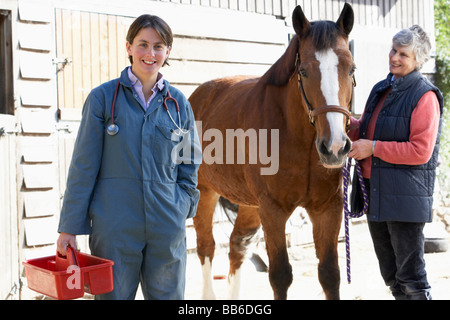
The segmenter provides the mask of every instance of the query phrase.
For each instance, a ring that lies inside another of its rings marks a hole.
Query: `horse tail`
[[[240,206],[221,196],[219,199],[219,204],[225,213],[229,221],[234,225],[237,217],[239,207]],[[254,264],[257,272],[268,272],[268,266],[264,261],[256,252],[252,252],[252,253],[249,257],[250,261]],[[244,248],[247,248],[251,243],[255,243],[259,240],[259,236],[256,229],[255,232],[250,233],[246,237],[242,239]]]
[[[229,200],[221,196],[220,196],[219,200],[219,204],[223,210],[229,221],[234,225],[237,217],[239,207],[240,206],[234,203],[233,203]]]

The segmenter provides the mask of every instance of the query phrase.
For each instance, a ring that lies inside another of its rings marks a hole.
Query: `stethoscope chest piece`
[[[114,136],[115,135],[119,132],[119,128],[117,124],[113,123],[108,126],[106,132],[107,130],[108,135]]]
[[[119,80],[117,83],[112,103],[111,110],[111,121],[106,130],[107,134],[111,136],[112,136],[116,135],[119,131],[119,129],[118,125],[114,123],[114,111],[117,94],[119,89],[120,79]]]

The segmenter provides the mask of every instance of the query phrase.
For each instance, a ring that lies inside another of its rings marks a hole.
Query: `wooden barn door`
[[[19,287],[18,231],[17,191],[16,182],[16,129],[14,111],[12,60],[11,11],[4,10],[0,10],[0,269],[2,273],[0,277],[0,300],[11,299],[16,299]]]
[[[67,171],[71,160],[73,148],[84,102],[92,89],[105,82],[119,77],[120,73],[129,63],[125,48],[126,32],[133,19],[125,17],[72,10],[56,9],[55,15],[56,19],[56,44],[58,68],[57,77],[59,123],[58,122],[59,140],[59,173],[61,186],[60,191],[64,193]]]
[[[16,136],[14,132],[15,124],[15,120],[13,116],[4,115],[0,114],[0,269],[2,272],[0,279],[0,300],[13,298],[19,287],[19,283],[18,279],[19,275],[18,240],[17,198],[16,177]]]
[[[92,89],[105,82],[118,77],[128,63],[128,58],[125,47],[126,32],[133,19],[125,17],[88,12],[60,9],[56,9],[56,43],[59,66],[57,78],[58,82],[58,107],[61,112],[61,120],[73,120],[79,118],[84,101]]]

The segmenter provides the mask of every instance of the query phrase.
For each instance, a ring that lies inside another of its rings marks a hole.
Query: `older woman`
[[[392,48],[389,54],[389,66],[390,72],[386,79],[377,83],[369,95],[361,120],[352,119],[352,125],[359,129],[350,133],[353,144],[349,156],[359,160],[370,199],[368,222],[382,277],[396,299],[431,299],[430,287],[425,269],[423,228],[426,222],[431,222],[433,195],[438,155],[443,106],[443,99],[439,89],[430,83],[419,71],[424,63],[429,59],[430,43],[428,36],[419,26],[415,25],[398,33],[393,38]]]

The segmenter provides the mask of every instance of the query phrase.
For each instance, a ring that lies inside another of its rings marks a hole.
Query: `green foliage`
[[[450,11],[450,0],[435,0],[435,22],[436,50],[437,55],[436,60],[437,68],[436,81],[439,85],[439,87],[446,97],[450,94],[450,19],[448,15]]]
[[[440,157],[442,162],[440,167],[439,180],[441,191],[449,192],[450,180],[450,19],[449,15],[450,9],[450,0],[435,0],[434,3],[436,47],[436,70],[435,83],[443,93],[445,106],[444,107],[444,120],[442,129]]]

